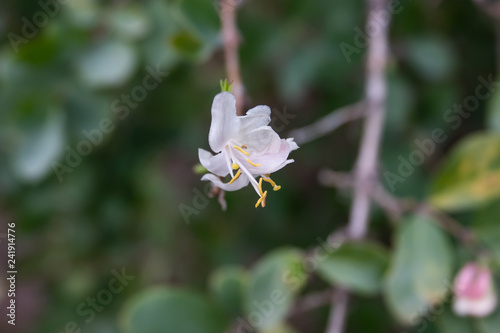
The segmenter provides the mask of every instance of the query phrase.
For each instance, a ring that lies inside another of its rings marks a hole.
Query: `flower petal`
[[[248,185],[249,181],[248,177],[246,175],[242,174],[232,183],[231,184],[227,183],[223,183],[220,179],[220,178],[212,174],[206,174],[200,179],[202,180],[206,180],[211,182],[216,186],[226,191],[235,191],[240,189]]]
[[[240,126],[240,122],[236,113],[236,103],[235,98],[230,92],[222,92],[215,96],[212,106],[212,112],[211,110],[212,118],[209,136],[209,145],[214,152],[220,152],[231,138],[237,138]]]
[[[198,152],[200,163],[210,172],[217,175],[223,177],[230,173],[229,172],[226,160],[224,154],[226,152],[222,152],[214,156],[212,153],[200,148]]]
[[[247,111],[246,115],[239,117],[240,121],[240,133],[246,133],[258,128],[269,124],[271,119],[270,117],[271,111],[269,107],[264,105],[259,105]]]
[[[280,148],[280,138],[278,134],[269,126],[262,126],[258,128],[247,132],[240,132],[240,133],[237,139],[238,142],[247,146],[247,151],[251,154],[257,154],[272,153],[277,152]]]
[[[288,164],[294,162],[294,160],[288,160],[289,153],[294,146],[288,141],[284,139],[280,139],[280,147],[278,151],[274,153],[269,153],[261,155],[252,155],[248,158],[256,165],[261,164],[260,166],[256,167],[249,163],[246,158],[242,158],[238,156],[239,163],[243,165],[252,175],[260,175],[273,173]]]

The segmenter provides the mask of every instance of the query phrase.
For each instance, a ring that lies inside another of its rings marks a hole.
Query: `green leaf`
[[[260,329],[269,329],[280,323],[286,316],[293,303],[294,297],[299,290],[306,281],[306,277],[302,263],[303,258],[303,254],[300,250],[292,248],[282,248],[272,252],[260,260],[254,268],[251,274],[247,296],[247,318],[251,325]]]
[[[496,311],[488,317],[482,318],[476,320],[476,325],[478,333],[497,333],[499,332],[500,324],[500,307],[497,307]]]
[[[166,287],[155,288],[149,289],[137,295],[128,301],[120,313],[120,326],[124,333],[159,333],[164,332],[187,333],[199,332],[202,333],[221,333],[227,327],[228,323],[217,307],[202,296],[195,292],[183,289],[174,289]]]
[[[37,127],[23,133],[23,137],[15,152],[13,159],[13,168],[15,173],[22,179],[26,181],[37,181],[46,175],[51,169],[51,165],[58,157],[63,150],[65,139],[65,130],[63,114],[58,110],[54,110],[47,115],[47,118]]]
[[[432,185],[430,199],[431,204],[440,209],[453,211],[474,208],[500,196],[500,134],[494,133],[485,133],[481,132],[470,136],[465,139],[455,148],[447,159],[443,167]]]
[[[457,62],[456,53],[447,39],[436,36],[426,36],[424,37],[415,38],[408,43],[408,60],[418,74],[430,81],[440,81],[451,77],[458,67]]]
[[[486,245],[492,251],[495,256],[497,263],[500,263],[500,225],[498,218],[500,215],[500,200],[495,200],[479,210],[473,221],[472,226],[473,231],[480,241]]]
[[[371,243],[346,243],[329,255],[327,259],[318,263],[318,274],[333,285],[340,285],[354,291],[364,294],[373,294],[378,292],[381,288],[383,275],[388,265],[389,260],[387,251],[378,245]]]
[[[116,41],[108,41],[90,50],[84,54],[77,64],[78,73],[83,82],[95,88],[104,88],[120,86],[130,79],[136,68],[138,60],[136,52],[134,48],[128,44]]]
[[[396,235],[395,244],[395,253],[385,283],[385,290],[386,300],[391,311],[401,322],[408,323],[415,318],[426,314],[430,306],[444,301],[451,283],[453,264],[454,259],[451,246],[447,237],[433,222],[429,217],[413,216],[402,221]]]
[[[210,290],[214,296],[226,311],[226,312],[235,317],[243,313],[244,299],[248,281],[248,276],[244,269],[240,267],[227,266],[217,269],[211,276],[209,282]]]
[[[486,124],[488,128],[496,132],[500,132],[500,88],[495,90],[487,105],[486,116]]]
[[[451,332],[456,333],[475,333],[474,329],[473,329],[471,320],[467,318],[458,317],[448,310],[447,309],[444,313],[437,318],[437,325],[440,333],[447,333]]]
[[[195,35],[187,30],[183,30],[175,34],[171,37],[170,42],[171,46],[181,55],[187,56],[191,58],[196,58],[203,47],[202,41]]]
[[[296,333],[296,331],[291,327],[285,324],[281,323],[269,329],[261,330],[259,330],[259,333]]]

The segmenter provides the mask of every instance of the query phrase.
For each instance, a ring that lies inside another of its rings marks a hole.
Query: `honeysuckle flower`
[[[497,305],[497,296],[493,284],[493,280],[491,272],[487,267],[471,262],[465,265],[459,272],[456,277],[454,283],[454,290],[455,296],[453,306],[454,312],[461,316],[485,317],[492,313],[495,309]]]
[[[270,174],[293,162],[288,156],[291,151],[299,148],[292,138],[282,140],[277,133],[269,126],[271,110],[268,106],[260,105],[249,110],[245,116],[237,116],[235,96],[228,92],[222,92],[215,96],[211,109],[212,120],[209,135],[209,144],[215,155],[203,149],[199,148],[199,155],[200,163],[211,173],[203,175],[202,180],[210,181],[216,186],[227,191],[235,191],[251,184],[259,196],[255,208],[261,204],[263,208],[268,193],[262,189],[263,181],[269,183],[275,192],[281,188],[271,179]],[[232,177],[226,184],[220,179],[228,175]],[[256,177],[261,177],[257,182]]]

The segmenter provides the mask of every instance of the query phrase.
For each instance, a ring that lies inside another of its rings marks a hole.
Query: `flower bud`
[[[492,313],[495,309],[497,305],[497,296],[493,284],[493,280],[491,272],[488,267],[478,265],[477,263],[469,262],[459,272],[455,278],[454,285],[454,291],[455,297],[453,305],[454,312],[458,315],[463,316],[485,317]]]

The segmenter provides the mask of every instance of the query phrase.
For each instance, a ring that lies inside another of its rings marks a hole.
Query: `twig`
[[[236,99],[237,115],[244,115],[243,105],[244,107],[244,86],[243,86],[240,72],[239,57],[239,35],[236,22],[236,15],[238,4],[238,0],[220,0],[220,12],[222,27],[222,35],[224,47],[226,70],[230,82],[233,86],[233,93]]]
[[[293,137],[298,144],[306,143],[312,141],[329,133],[346,123],[360,118],[365,115],[364,102],[359,102],[354,104],[343,107],[331,112],[327,115],[312,124],[305,127],[293,130],[290,132],[290,136]]]
[[[496,1],[480,0],[474,0],[473,2],[484,12],[492,18],[494,26],[495,34],[496,59],[496,64],[497,72],[500,72],[500,2]]]
[[[334,292],[330,289],[318,292],[309,294],[297,300],[294,305],[288,316],[292,317],[302,313],[307,312],[316,308],[327,305],[329,304],[331,300]]]
[[[388,54],[388,40],[389,22],[380,24],[373,21],[376,14],[385,10],[388,4],[388,0],[368,0],[368,15],[367,26],[371,23],[376,24],[379,29],[370,39],[368,44],[365,93],[367,113],[361,146],[354,172],[354,197],[347,229],[348,238],[360,239],[365,237],[368,228],[370,207],[370,197],[374,187],[377,183],[377,171],[378,153],[381,140],[386,108],[386,80],[385,73]],[[342,333],[347,312],[349,296],[346,290],[338,290],[336,297],[332,301],[332,308],[326,333]]]
[[[337,288],[331,300],[332,306],[330,313],[328,327],[328,333],[342,333],[344,330],[349,300],[349,294],[347,290],[341,288]]]

